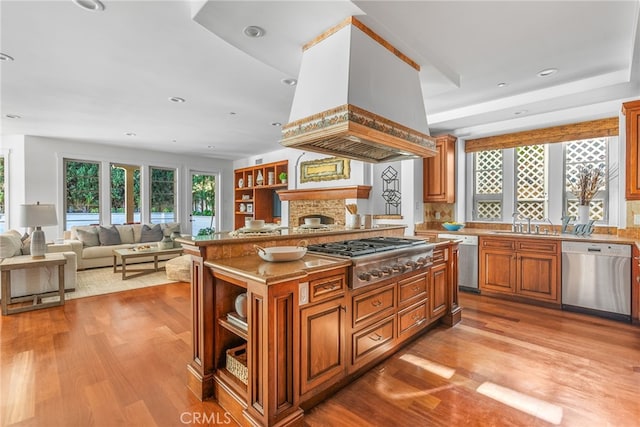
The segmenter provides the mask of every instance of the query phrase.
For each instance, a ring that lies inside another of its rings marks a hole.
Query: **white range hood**
[[[351,17],[324,33],[303,47],[303,55],[298,81],[288,124],[283,126],[281,145],[374,163],[392,161],[410,158],[429,157],[435,155],[435,140],[429,134],[419,78],[419,66],[388,43],[355,18]]]

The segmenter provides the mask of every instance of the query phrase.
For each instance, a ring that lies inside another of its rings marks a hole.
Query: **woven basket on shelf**
[[[243,383],[246,384],[248,383],[247,354],[246,353],[246,344],[233,348],[226,350],[226,369]]]

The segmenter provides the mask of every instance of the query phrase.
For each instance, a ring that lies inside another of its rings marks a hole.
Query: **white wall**
[[[178,176],[178,207],[177,218],[183,230],[188,230],[189,224],[190,206],[186,204],[191,191],[190,170],[206,173],[219,174],[216,195],[218,206],[217,212],[223,213],[215,216],[219,223],[216,228],[220,230],[231,230],[233,226],[233,168],[232,163],[226,160],[171,154],[146,150],[95,144],[85,141],[72,141],[32,136],[20,137],[2,137],[2,148],[10,150],[10,174],[9,187],[10,197],[8,210],[10,214],[8,228],[18,228],[17,217],[18,204],[39,202],[56,204],[59,223],[57,227],[46,227],[47,240],[62,236],[63,228],[64,187],[63,164],[64,159],[90,160],[108,163],[112,162],[117,163],[176,168]],[[148,193],[143,193],[143,215],[148,215]],[[108,224],[109,216],[103,214],[102,221]],[[109,197],[108,190],[103,190],[101,197]],[[103,179],[109,175],[103,167]]]

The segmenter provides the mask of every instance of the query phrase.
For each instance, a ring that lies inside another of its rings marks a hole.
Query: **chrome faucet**
[[[552,235],[556,235],[556,232],[554,228],[554,225],[550,219],[550,218],[546,217],[548,218],[544,218],[543,221],[545,221],[549,223],[550,224],[550,228]]]
[[[513,221],[512,228],[512,232],[518,232],[517,224],[516,222],[520,215],[518,212],[514,212],[512,215]]]

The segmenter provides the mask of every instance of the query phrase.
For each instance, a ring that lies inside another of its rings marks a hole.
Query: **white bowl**
[[[316,226],[321,224],[321,218],[314,217],[312,218],[305,218],[304,221],[305,225],[311,226]]]
[[[293,261],[301,258],[307,253],[307,248],[303,246],[280,246],[264,248],[254,244],[254,246],[259,256],[265,261],[274,262]]]
[[[245,223],[246,228],[253,229],[260,229],[264,228],[265,224],[265,220],[246,220]]]

